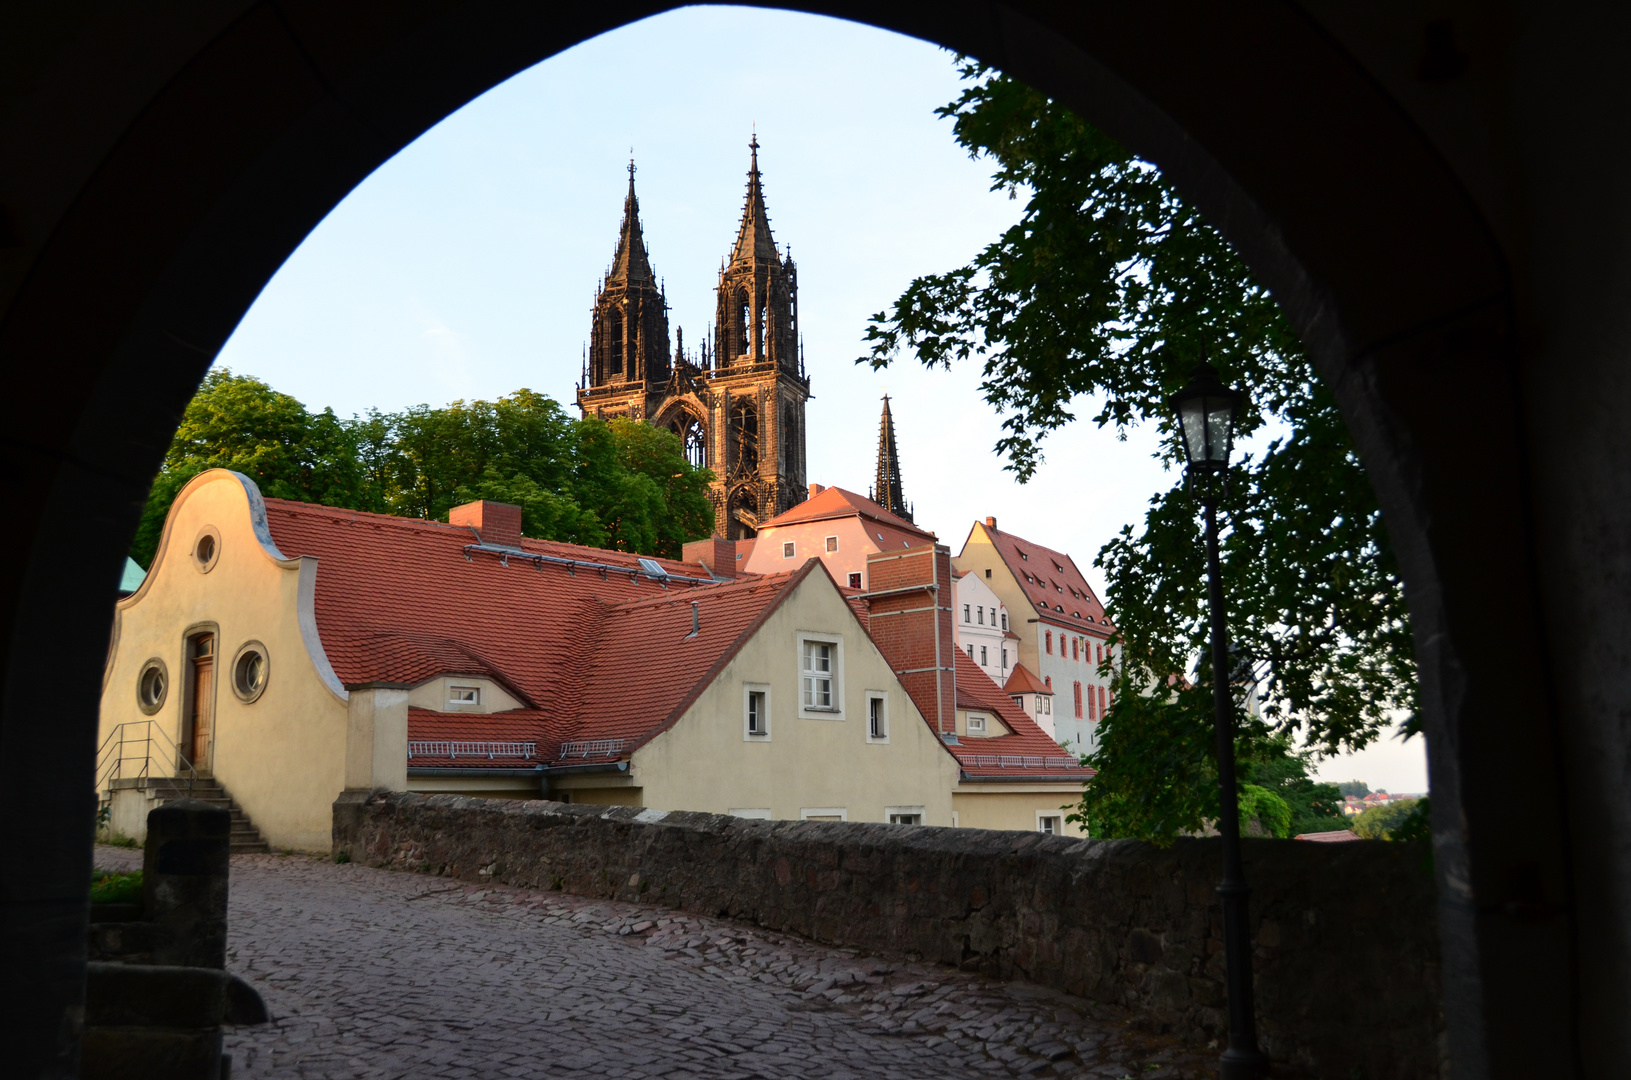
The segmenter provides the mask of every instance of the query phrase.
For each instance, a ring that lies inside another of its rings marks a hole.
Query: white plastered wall
[[[826,575],[816,571],[801,582],[675,724],[633,755],[633,782],[642,788],[644,807],[726,813],[739,808],[768,808],[772,818],[798,820],[807,808],[843,808],[848,822],[883,822],[886,806],[923,806],[925,825],[952,825],[952,789],[958,777],[956,763],[924,721],[887,664]],[[830,634],[843,639],[842,719],[799,718],[799,634]],[[744,734],[744,700],[748,684],[770,688],[770,730],[768,738],[750,740]],[[888,741],[868,741],[867,691],[886,693],[889,725]]]
[[[322,653],[312,610],[318,567],[316,558],[284,558],[271,541],[257,490],[239,474],[212,469],[182,490],[171,510],[156,559],[141,589],[118,604],[101,706],[99,745],[121,723],[153,720],[169,741],[180,744],[187,672],[186,635],[201,625],[218,631],[212,748],[207,766],[275,849],[327,850],[330,845],[333,801],[344,788],[347,749],[347,698]],[[264,644],[268,659],[266,686],[254,703],[241,702],[231,689],[231,661],[241,645],[253,639]],[[138,708],[136,681],[145,660],[159,656],[168,668],[169,687],[163,706],[150,718]],[[201,574],[191,554],[196,537],[207,524],[220,532],[220,553],[211,571]],[[174,763],[154,758],[154,775],[169,775]]]

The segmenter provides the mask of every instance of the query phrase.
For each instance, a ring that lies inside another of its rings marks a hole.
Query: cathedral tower
[[[715,472],[712,488],[717,533],[728,540],[754,537],[760,523],[790,508],[805,498],[805,403],[810,395],[798,344],[796,265],[774,245],[753,138],[745,204],[735,242],[719,273],[716,326],[695,357],[686,354],[680,332],[673,354],[669,355],[666,299],[653,275],[641,233],[632,162],[623,222],[614,262],[596,298],[591,339],[577,396],[582,414],[643,420],[669,428],[682,438],[689,461]]]
[[[634,180],[635,166],[631,160],[623,218],[613,262],[598,291],[593,310],[591,336],[585,361],[586,386],[599,389],[595,411],[602,416],[625,415],[635,419],[648,418],[650,392],[669,377],[667,304],[653,273],[643,238]]]

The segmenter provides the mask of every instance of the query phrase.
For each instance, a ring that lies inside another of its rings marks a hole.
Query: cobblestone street
[[[1121,1015],[1047,989],[989,981],[937,967],[878,960],[737,924],[654,908],[342,865],[306,856],[234,856],[228,967],[258,987],[274,1017],[272,1025],[228,1030],[234,1078],[495,1077],[916,1078],[1038,1076],[1166,1078],[1210,1075],[1213,1053],[1130,1031]],[[140,866],[140,852],[98,847],[98,867]]]

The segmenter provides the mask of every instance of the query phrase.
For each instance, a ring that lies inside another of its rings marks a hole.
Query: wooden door
[[[191,640],[191,681],[189,697],[190,721],[190,740],[187,753],[194,768],[201,772],[208,771],[213,716],[215,656],[215,643],[213,634],[202,634]]]

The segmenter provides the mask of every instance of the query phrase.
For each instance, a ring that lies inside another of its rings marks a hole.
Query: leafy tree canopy
[[[1337,785],[1340,794],[1345,798],[1349,796],[1361,798],[1371,793],[1371,790],[1366,782],[1361,780],[1351,780]]]
[[[1124,435],[1133,424],[1155,423],[1163,436],[1160,459],[1173,466],[1184,458],[1166,399],[1187,382],[1203,357],[1252,396],[1236,431],[1280,433],[1261,452],[1233,463],[1221,507],[1224,586],[1239,690],[1258,682],[1267,726],[1325,753],[1365,746],[1389,725],[1394,710],[1414,710],[1416,683],[1403,591],[1373,493],[1331,398],[1273,299],[1254,282],[1227,242],[1144,161],[1046,96],[977,63],[963,64],[963,93],[939,111],[970,156],[993,162],[993,190],[1027,198],[1020,220],[960,268],[918,278],[868,326],[869,353],[858,361],[882,368],[906,350],[931,367],[972,360],[982,365],[984,396],[1005,418],[999,447],[1022,482],[1034,474],[1046,434],[1071,421],[1082,398],[1095,402],[1094,422]],[[1141,530],[1128,527],[1099,553],[1110,608],[1128,657],[1116,703],[1101,726],[1095,787],[1120,789],[1117,835],[1167,837],[1217,810],[1209,729],[1210,693],[1180,690],[1192,656],[1203,657],[1193,682],[1206,685],[1207,597],[1199,505],[1180,481],[1153,498]],[[1256,733],[1246,731],[1241,758],[1249,758]]]
[[[140,564],[150,566],[171,503],[183,485],[207,468],[230,468],[250,476],[267,496],[443,521],[454,505],[484,498],[521,505],[525,536],[677,557],[686,541],[708,535],[714,515],[706,494],[712,473],[689,465],[676,435],[627,420],[571,419],[554,400],[526,389],[494,401],[456,402],[438,409],[423,404],[394,414],[376,411],[344,421],[328,410],[317,414],[259,380],[218,368],[210,373],[186,411],[163,468],[150,493],[132,553]]]
[[[1387,840],[1420,838],[1412,833],[1422,831],[1418,823],[1425,820],[1425,806],[1419,812],[1416,807],[1425,800],[1404,799],[1370,807],[1358,815],[1353,822],[1353,829],[1360,836],[1367,839]]]

